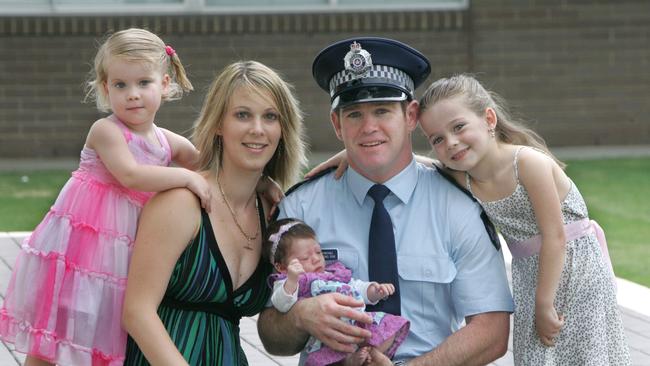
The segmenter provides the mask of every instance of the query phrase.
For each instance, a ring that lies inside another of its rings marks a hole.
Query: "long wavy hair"
[[[200,115],[193,125],[192,141],[200,153],[198,170],[208,170],[218,173],[222,163],[222,138],[217,133],[222,125],[225,114],[235,90],[240,87],[245,87],[253,92],[264,93],[270,95],[280,115],[280,122],[282,134],[280,142],[273,156],[264,169],[264,174],[272,178],[285,189],[297,181],[299,175],[307,160],[305,154],[306,146],[302,123],[303,115],[297,99],[293,93],[291,85],[284,81],[276,71],[256,61],[239,61],[226,66],[223,70],[214,80],[204,101]]]
[[[488,90],[473,76],[466,74],[460,74],[446,78],[442,78],[432,83],[423,94],[419,102],[420,113],[441,101],[461,95],[468,108],[481,117],[485,112],[486,108],[491,108],[496,112],[497,122],[495,129],[495,136],[500,143],[529,146],[541,150],[551,157],[560,167],[564,168],[565,164],[559,160],[551,153],[542,137],[534,131],[524,125],[523,121],[517,120],[511,115],[506,101],[496,93]]]

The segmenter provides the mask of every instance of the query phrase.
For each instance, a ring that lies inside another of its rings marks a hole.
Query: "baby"
[[[287,312],[300,299],[327,293],[336,292],[350,296],[372,305],[394,293],[395,289],[393,284],[386,283],[368,282],[351,278],[351,271],[340,262],[336,262],[326,265],[325,260],[313,229],[300,220],[287,218],[274,222],[269,227],[270,236],[265,243],[264,252],[279,273],[271,275],[269,282],[273,288],[271,300],[275,308],[282,312]],[[373,320],[372,325],[358,323],[354,324],[367,329],[372,333],[372,337],[353,354],[346,354],[332,350],[313,337],[308,342],[304,350],[306,354],[305,365],[327,365],[340,362],[346,365],[361,365],[370,361],[370,347],[375,347],[389,357],[394,356],[396,350],[406,337],[409,329],[409,321],[399,316],[381,312],[369,312]],[[362,306],[358,311],[365,311]]]

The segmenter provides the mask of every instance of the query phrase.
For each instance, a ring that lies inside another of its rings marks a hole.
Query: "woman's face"
[[[277,148],[282,135],[279,111],[268,92],[254,90],[240,85],[235,91],[232,96],[220,128],[218,132],[223,138],[223,165],[233,165],[248,170],[262,171],[266,165],[271,159]]]

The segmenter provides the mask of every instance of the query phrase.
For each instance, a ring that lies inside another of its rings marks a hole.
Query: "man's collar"
[[[411,162],[400,172],[383,184],[396,196],[405,204],[409,202],[418,180],[418,172],[415,160],[412,158]],[[359,205],[362,205],[369,189],[376,183],[363,176],[351,167],[348,168],[344,178]]]

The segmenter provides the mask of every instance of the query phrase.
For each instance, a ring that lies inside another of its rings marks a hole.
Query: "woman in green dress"
[[[241,317],[255,315],[263,309],[270,295],[267,279],[272,270],[272,266],[261,259],[261,243],[266,234],[266,219],[270,204],[258,197],[256,188],[262,176],[266,175],[285,188],[294,182],[305,162],[301,111],[290,87],[275,71],[257,62],[246,61],[229,64],[213,82],[194,128],[193,141],[201,153],[199,165],[212,189],[211,213],[203,210],[198,199],[187,189],[176,189],[160,193],[150,200],[141,215],[128,277],[122,324],[130,334],[125,365],[167,364],[182,365],[248,365],[240,344],[238,323]]]

